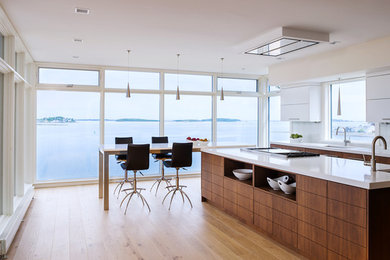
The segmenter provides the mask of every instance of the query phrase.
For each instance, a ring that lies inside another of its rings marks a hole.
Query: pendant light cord
[[[220,74],[221,80],[221,86],[222,84],[221,88],[223,88],[223,74],[224,70],[222,69],[224,69],[223,64],[224,66],[224,58],[221,58],[221,76]]]
[[[179,87],[179,60],[180,54],[177,54],[177,87]]]
[[[127,74],[128,78],[128,85],[129,83],[130,66],[130,51],[132,50],[127,50],[128,54],[128,65],[127,63],[128,67],[127,70],[128,74],[127,72],[128,76]]]

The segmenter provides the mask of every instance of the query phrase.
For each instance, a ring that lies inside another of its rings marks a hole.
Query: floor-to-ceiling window
[[[280,89],[278,86],[268,86],[268,142],[270,143],[278,141],[289,141],[290,129],[290,121],[281,121],[281,112],[280,93],[279,95]]]
[[[249,79],[223,78],[226,96],[224,101],[219,100],[219,90],[212,83],[218,78],[212,74],[178,74],[161,71],[134,71],[107,69],[69,68],[51,68],[44,65],[39,71],[39,78],[37,96],[37,181],[86,178],[97,178],[97,154],[99,143],[113,144],[116,137],[132,136],[134,143],[150,143],[152,136],[168,136],[170,142],[186,142],[187,137],[206,139],[220,143],[256,144],[258,139],[258,107],[257,80]],[[110,176],[120,176],[124,173],[114,158],[110,158]],[[193,165],[187,172],[200,172],[200,153],[194,152],[193,157]],[[159,166],[151,160],[150,169],[144,172],[145,175],[159,175]],[[131,97],[126,99],[126,90],[129,82]],[[177,85],[180,90],[180,100],[176,99]],[[58,167],[60,161],[65,161],[66,167]],[[214,108],[217,112],[217,117],[213,120]],[[99,78],[104,74],[104,82]],[[218,137],[213,140],[213,135]]]
[[[343,130],[340,130],[340,134],[336,136],[336,131],[338,127],[343,127],[346,129],[348,138],[352,141],[365,142],[370,142],[375,135],[375,123],[365,122],[366,108],[366,91],[365,80],[360,80],[356,81],[331,83],[330,90],[330,103],[331,109],[330,126],[330,137],[334,140],[343,140],[344,136]]]
[[[98,169],[98,157],[97,148],[99,145],[99,93],[90,92],[62,91],[50,91],[40,90],[37,94],[37,176],[37,181],[48,180],[86,178],[96,178]]]
[[[235,143],[250,144],[256,145],[258,141],[258,97],[254,96],[250,96],[257,92],[257,80],[225,78],[218,78],[218,88],[219,92],[223,88],[225,95],[222,101],[219,97],[217,100],[217,141],[221,143],[227,143],[231,142]]]

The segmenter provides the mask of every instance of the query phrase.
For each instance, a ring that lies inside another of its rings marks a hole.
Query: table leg
[[[99,198],[103,198],[103,154],[99,149],[99,175],[98,179],[99,183]]]
[[[108,153],[104,153],[104,166],[103,181],[104,203],[104,210],[109,210],[109,155]]]

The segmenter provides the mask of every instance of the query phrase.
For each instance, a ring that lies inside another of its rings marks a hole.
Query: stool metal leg
[[[120,192],[122,191],[123,185],[127,182],[128,184],[129,182],[131,186],[133,185],[133,181],[129,180],[128,177],[128,173],[126,169],[125,174],[125,176],[123,180],[120,181],[114,190],[113,194],[114,192],[114,195],[119,186],[118,194],[117,198],[119,198]]]
[[[137,188],[136,171],[132,171],[134,172],[134,176],[133,187],[128,189],[123,190],[124,192],[129,191],[133,191],[129,193],[123,198],[123,199],[120,205],[120,208],[127,197],[129,197],[124,214],[126,215],[129,204],[134,194],[138,194],[137,195],[141,200],[144,206],[146,204],[148,208],[149,212],[151,212],[150,206],[149,205],[144,197],[141,193],[142,190],[146,190],[143,188]]]
[[[153,187],[157,184],[155,195],[156,196],[160,185],[162,181],[165,181],[166,185],[166,186],[170,186],[171,185],[170,180],[171,182],[171,178],[166,178],[165,175],[165,171],[163,163],[162,165],[162,160],[159,160],[159,161],[161,164],[161,173],[162,173],[160,178],[156,179],[150,190],[150,192],[152,191]]]
[[[184,197],[185,196],[189,202],[191,206],[192,209],[193,207],[191,200],[190,200],[188,195],[181,189],[187,186],[183,185],[180,185],[179,182],[179,176],[178,171],[179,173],[179,168],[176,168],[176,185],[167,186],[166,188],[169,190],[167,194],[165,196],[162,202],[162,205],[168,196],[171,192],[172,194],[170,202],[169,209],[170,210],[173,199],[176,193],[176,191],[179,191],[182,197],[183,201],[183,203],[185,202]]]

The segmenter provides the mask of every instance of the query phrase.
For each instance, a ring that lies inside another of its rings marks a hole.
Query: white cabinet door
[[[366,121],[369,122],[390,122],[390,99],[377,99],[375,100],[367,100],[366,107]]]
[[[375,76],[367,77],[366,82],[366,98],[369,99],[377,99],[390,98],[390,75],[382,75],[380,76]]]
[[[284,121],[310,121],[309,106],[309,104],[293,104],[291,105],[281,105],[281,120]]]
[[[283,105],[298,104],[302,104],[309,103],[310,101],[310,92],[309,87],[291,87],[289,88],[282,88],[281,91],[281,104]]]

